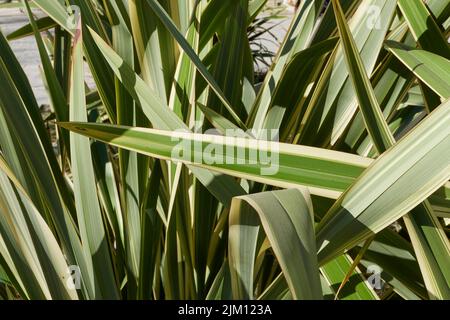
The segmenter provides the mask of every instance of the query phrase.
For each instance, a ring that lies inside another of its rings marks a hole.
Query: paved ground
[[[33,37],[29,37],[22,39],[10,42],[11,46],[29,79],[39,104],[48,104],[49,100],[41,75],[40,60],[35,41]],[[22,10],[16,9],[8,9],[0,9],[0,30],[6,35],[28,23],[28,18]],[[281,42],[290,23],[293,13],[292,7],[286,5],[287,10],[283,13],[288,17],[279,24],[271,30]],[[269,49],[275,53],[277,50],[277,45],[270,36],[262,40],[263,44]],[[274,4],[281,3],[281,0],[269,0]],[[37,10],[36,15],[40,14]],[[92,83],[92,81],[87,82]]]
[[[283,0],[269,0],[268,5],[272,8],[281,8],[280,15],[284,17],[283,19],[276,19],[269,22],[264,25],[265,28],[269,28],[271,33],[275,36],[276,40],[271,36],[267,34],[260,38],[258,42],[262,43],[270,52],[277,53],[280,43],[284,38],[289,27],[293,16],[295,12],[293,7],[288,5],[283,5],[282,7],[278,7],[280,3],[283,4]],[[261,17],[262,16],[270,14],[269,11],[261,13]],[[256,68],[264,72],[264,68],[260,65]]]
[[[39,104],[48,103],[48,97],[44,85],[42,81],[40,65],[40,60],[35,41],[33,37],[26,38],[10,42],[10,44],[30,81]],[[28,17],[17,9],[0,9],[0,28],[3,34],[7,35],[11,32],[28,23]]]

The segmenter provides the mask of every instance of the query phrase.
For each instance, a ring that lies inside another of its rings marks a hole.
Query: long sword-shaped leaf
[[[347,273],[351,266],[353,261],[349,255],[342,255],[322,266],[321,269],[322,274],[333,290],[335,295],[334,299],[349,300],[378,300],[379,298],[372,288],[368,285],[360,270],[356,270],[352,271],[348,284],[342,291],[338,291],[340,285],[346,276]]]
[[[234,297],[240,299],[253,297],[253,273],[255,252],[257,245],[258,235],[261,223],[279,263],[294,299],[322,299],[322,293],[315,250],[315,242],[313,230],[313,221],[311,205],[308,201],[308,196],[297,190],[285,190],[239,197],[234,200],[230,213],[229,250],[231,275]]]
[[[8,34],[7,39],[11,41],[11,40],[15,40],[23,38],[33,34],[33,29],[30,23]],[[57,26],[57,23],[50,17],[42,17],[44,18],[37,19],[36,22],[37,27],[40,32],[53,28]]]
[[[92,277],[99,291],[96,294],[95,298],[103,298],[114,299],[118,298],[118,294],[112,267],[100,206],[98,200],[95,178],[89,139],[71,134],[72,168],[74,183],[75,200],[76,204],[78,221],[82,241],[86,255],[91,258],[94,277]],[[71,72],[72,76],[70,98],[70,119],[73,121],[87,121],[85,98],[84,77],[84,65],[82,49],[82,36],[80,27],[75,35],[73,54],[74,59]]]
[[[387,41],[386,44],[387,48],[409,69],[422,81],[442,98],[446,99],[450,98],[450,61],[441,56],[432,53],[427,51],[413,48],[391,41]]]
[[[161,173],[160,162],[156,162],[152,169],[151,178],[147,186],[148,190],[148,199],[145,199],[143,206],[147,209],[143,211],[141,219],[141,239],[140,266],[138,292],[138,299],[150,299],[155,274],[157,271],[157,265],[155,264],[159,243],[159,239],[162,232],[162,224],[160,219],[158,216],[156,207],[161,177]]]
[[[34,0],[33,3],[47,13],[51,18],[68,32],[72,35],[74,35],[75,28],[74,23],[75,18],[71,18],[67,9],[62,5],[60,1],[46,0]]]
[[[244,74],[245,53],[249,46],[246,32],[247,26],[247,21],[248,1],[244,0],[239,0],[231,7],[225,20],[225,29],[221,38],[219,52],[215,63],[213,75],[224,94],[234,107],[236,112],[240,119],[246,119],[247,113],[241,101],[243,86],[242,86]],[[215,110],[221,110],[221,114],[226,114],[229,112],[224,112],[220,99],[214,94],[209,97],[208,105]]]
[[[169,108],[174,111],[183,122],[188,123],[188,116],[192,116],[193,108],[192,103],[196,96],[195,88],[196,76],[197,71],[191,60],[187,54],[183,52],[180,56],[174,77],[169,103]],[[196,13],[191,24],[188,28],[186,38],[189,43],[195,52],[198,52],[199,33],[201,14],[204,5],[201,3],[196,6]]]
[[[311,42],[316,21],[319,15],[324,2],[323,0],[308,0],[302,2],[301,6],[298,10],[292,22],[288,32],[273,64],[266,77],[260,92],[253,108],[250,120],[251,120],[253,129],[258,130],[262,129],[266,116],[269,111],[274,89],[278,86],[279,81],[282,77],[283,72],[286,66],[291,60],[294,55],[307,48],[308,44]]]
[[[126,236],[125,246],[128,265],[127,273],[129,288],[128,295],[132,298],[136,290],[137,283],[139,276],[141,228],[140,222],[141,218],[140,207],[147,177],[148,159],[137,154],[126,150],[119,150],[119,158],[120,174],[122,183],[120,184],[122,197],[124,202],[123,208],[124,212],[125,232]],[[135,52],[133,44],[133,39],[127,23],[126,15],[122,13],[121,9],[125,10],[121,1],[113,0],[106,4],[108,7],[111,24],[113,44],[115,50],[127,63],[131,68],[135,66],[134,56]],[[146,123],[139,119],[145,119],[133,99],[119,79],[115,79],[116,90],[116,103],[117,123],[121,125],[146,125]]]
[[[45,77],[53,107],[58,121],[66,121],[69,117],[68,107],[67,100],[64,93],[60,83],[53,68],[45,47],[44,42],[39,31],[28,3],[28,1],[23,1],[26,10],[33,30],[40,56],[43,67]],[[66,133],[62,133],[63,143],[69,148],[69,139]]]
[[[64,205],[64,201],[71,202],[70,198],[62,200],[62,191],[66,187],[64,179],[53,174],[57,169],[57,164],[51,168],[51,151],[44,151],[45,140],[40,141],[38,133],[43,122],[35,127],[34,121],[39,121],[36,115],[28,111],[23,104],[24,101],[30,101],[30,97],[20,98],[5,64],[8,60],[0,59],[0,78],[4,88],[0,92],[0,122],[2,122],[0,140],[5,157],[16,176],[32,198],[33,202],[50,226],[54,226],[69,261],[74,264],[78,263],[82,267],[84,258],[80,256],[81,246],[72,217]],[[65,185],[58,186],[55,180]],[[30,111],[33,111],[33,105],[29,105]],[[68,193],[64,193],[64,196],[70,197]]]
[[[136,49],[136,54],[140,63],[141,69],[141,74],[144,80],[159,96],[165,103],[168,99],[176,66],[179,50],[174,40],[170,34],[152,11],[146,1],[136,0],[130,0],[128,5],[131,24],[131,28]],[[178,6],[177,1],[172,1],[164,0],[160,2],[172,17],[178,14],[177,10],[172,10],[173,6]],[[186,3],[189,1],[182,1]]]
[[[240,127],[245,128],[245,124],[243,122],[236,113],[234,109],[213,77],[184,37],[178,30],[176,26],[168,15],[158,2],[154,0],[147,0],[147,2],[152,9],[161,21],[179,44],[185,53],[187,54],[194,64],[199,72],[205,79],[208,83],[212,89],[217,95],[228,111],[233,118]]]
[[[15,266],[21,279],[34,277],[28,273],[33,270],[44,292],[48,291],[49,295],[45,299],[69,299],[74,300],[78,299],[76,291],[68,287],[65,279],[69,269],[62,252],[55,238],[43,219],[33,205],[23,194],[17,194],[22,192],[14,189],[8,189],[7,182],[3,181],[3,189],[8,193],[1,195],[8,198],[9,212],[3,212],[7,217],[3,217],[10,222],[14,222],[15,225],[3,226],[2,234],[5,239],[8,235],[7,228],[15,234],[15,238],[14,236],[7,241],[10,246],[10,251],[17,251],[12,255],[15,259]],[[17,260],[26,258],[31,259],[26,262],[31,268],[29,269]],[[23,213],[23,217],[12,217],[7,215],[19,215]],[[37,290],[30,288],[25,289],[30,292]],[[16,191],[17,198],[13,198]],[[34,284],[28,282],[29,286]],[[11,244],[11,240],[16,241]],[[32,252],[27,253],[27,249]]]
[[[448,124],[450,117],[450,101],[447,101],[373,164],[340,199],[332,208],[319,226],[318,236],[320,261],[325,261],[367,239],[407,213],[440,187],[450,178],[450,128]]]
[[[357,110],[358,102],[345,62],[344,50],[341,45],[330,59],[319,81],[309,104],[308,105],[307,118],[303,120],[305,124],[301,130],[300,143],[311,145],[326,145],[330,143],[334,145],[345,131]],[[349,23],[351,32],[354,37],[356,47],[362,58],[362,62],[366,73],[371,74],[374,69],[381,50],[392,18],[395,12],[395,2],[388,0],[364,0],[357,8]]]
[[[405,224],[416,254],[418,263],[419,263],[428,293],[430,299],[450,299],[450,271],[448,267],[450,260],[450,245],[447,237],[444,232],[440,223],[437,219],[428,201],[426,201],[413,209],[410,214],[404,217]]]
[[[442,33],[433,16],[428,10],[426,4],[420,0],[398,0],[398,5],[405,18],[414,37],[422,49],[426,50],[433,53],[438,54],[446,59],[450,59],[450,47],[447,40]]]
[[[104,39],[108,39],[105,29],[99,17],[95,6],[92,1],[76,0],[71,0],[67,2],[71,5],[66,8],[61,1],[45,0],[36,0],[34,3],[50,16],[62,27],[72,35],[74,35],[76,27],[76,22],[77,14],[82,14],[84,21],[83,26],[84,30],[88,26],[96,31]],[[115,106],[114,83],[114,79],[104,60],[99,53],[90,34],[85,34],[84,39],[84,49],[86,53],[86,58],[90,66],[90,70],[96,82],[98,91],[110,118],[114,124],[116,121]],[[68,14],[74,10],[78,11],[71,15]]]
[[[370,265],[377,265],[383,270],[382,279],[389,282],[392,278],[396,284],[400,284],[400,290],[405,291],[403,288],[424,299],[428,299],[428,292],[425,287],[421,271],[415,257],[414,249],[411,244],[396,232],[388,229],[385,229],[376,236],[374,241],[370,245],[369,249],[365,253],[362,261],[370,261]],[[395,285],[393,289],[398,289]]]
[[[149,129],[86,123],[59,123],[64,127],[73,131],[107,143],[162,159],[179,161],[221,172],[227,174],[281,187],[290,187],[307,186],[313,194],[317,194],[333,198],[348,188],[372,161],[372,160],[344,153],[315,148],[248,139],[198,134],[194,134],[187,132],[171,132]],[[268,152],[266,161],[261,162],[261,153]],[[217,161],[213,159],[224,159]]]
[[[170,110],[154,91],[124,62],[122,58],[115,53],[101,38],[92,31],[92,34],[97,44],[116,75],[119,78],[133,98],[139,103],[144,113],[151,122],[154,127],[165,130],[188,130],[187,126],[174,112]],[[191,168],[196,176],[213,194],[218,199],[223,203],[229,205],[231,204],[231,197],[244,194],[243,189],[233,180],[221,175],[216,174],[196,168]]]
[[[24,284],[23,290],[29,293],[31,298],[40,298],[34,295],[40,291],[50,294],[45,298],[64,299],[77,299],[76,291],[70,289],[66,284],[64,279],[68,269],[67,263],[57,242],[51,231],[36,208],[32,203],[2,157],[0,157],[0,206],[2,210],[2,216],[0,220],[0,227],[3,240],[9,253],[2,252],[1,255],[5,257],[9,255],[11,259],[8,267],[14,274],[15,282]],[[33,269],[34,275],[29,273]]]
[[[403,14],[404,17],[408,24],[412,34],[419,46],[423,49],[448,59],[450,59],[450,47],[444,35],[441,31],[432,13],[428,9],[424,1],[416,0],[409,1],[399,0],[398,5]],[[433,111],[441,102],[438,95],[435,93],[428,87],[421,83],[420,85],[422,89],[424,100],[429,111]],[[432,4],[437,1],[430,0],[427,5],[433,5],[434,13],[437,20],[439,17],[439,13],[442,9]]]
[[[438,1],[434,0],[430,0],[426,3],[416,0],[408,1],[400,0],[398,5],[403,15],[409,26],[411,33],[418,44],[420,48],[431,52],[450,60],[450,47],[445,37],[438,24],[443,23],[442,20],[448,18],[448,11],[450,7],[448,0]],[[440,100],[438,95],[431,89],[421,83],[420,85],[422,89],[424,100],[429,111],[433,110],[440,105]]]
[[[390,56],[385,62],[382,68],[378,69],[373,81],[375,95],[380,104],[384,117],[387,119],[395,113],[396,109],[407,94],[412,84],[414,83],[415,77],[404,65],[393,56]],[[348,132],[345,139],[345,144],[349,146],[352,150],[356,150],[358,154],[363,155],[363,156],[368,154],[368,147],[364,143],[364,137],[368,138],[362,113],[358,113],[354,119]]]
[[[380,108],[368,76],[365,70],[364,64],[356,46],[343,12],[337,0],[332,0],[343,48],[349,74],[356,92],[359,103],[359,107],[363,114],[367,129],[374,143],[379,150],[386,150],[387,146],[391,146],[395,141],[390,132]]]
[[[369,79],[363,68],[362,59],[360,58],[338,2],[333,0],[338,25],[346,55],[347,64],[358,98],[365,122],[371,137],[378,151],[382,153],[394,145],[395,140],[388,127],[385,121]],[[436,285],[432,284],[428,280],[430,295],[443,297],[447,295],[446,290],[445,276],[446,265],[450,262],[436,264],[435,259],[441,256],[450,257],[450,248],[447,239],[444,239],[442,232],[431,211],[428,202],[416,208],[417,213],[407,217],[405,221],[412,221],[407,224],[409,232],[415,234],[421,234],[421,228],[424,224],[427,228],[434,225],[436,227],[432,229],[421,238],[420,235],[412,238],[414,246],[418,251],[425,251],[425,254],[418,254],[419,262],[422,262],[423,267],[425,264],[433,266],[435,270],[428,272],[429,268],[422,267],[425,279],[432,279],[436,281]],[[356,263],[362,257],[361,253],[356,260]],[[442,276],[439,266],[440,265],[444,273]],[[435,256],[429,254],[433,251],[435,252]],[[434,251],[430,246],[437,248]],[[362,250],[365,251],[368,245]],[[432,234],[434,230],[436,235]]]
[[[270,105],[270,112],[267,114],[264,125],[264,129],[282,129],[282,140],[285,135],[292,134],[292,129],[303,116],[305,111],[303,107],[306,97],[309,93],[308,90],[313,86],[316,79],[321,70],[321,67],[325,58],[336,46],[338,42],[338,38],[330,38],[330,39],[317,43],[306,49],[294,55],[286,66],[276,88],[272,91],[272,99]],[[290,123],[285,127],[284,123]],[[276,115],[281,113],[281,117]]]
[[[50,227],[54,227],[70,265],[78,265],[83,273],[82,292],[85,297],[92,297],[94,289],[88,283],[89,274],[76,227],[71,213],[75,214],[72,196],[68,191],[67,184],[60,170],[49,141],[44,138],[47,134],[36,103],[34,97],[30,94],[31,90],[10,50],[0,41],[2,52],[0,63],[0,77],[2,78],[3,88],[0,92],[0,121],[4,121],[0,138],[4,154],[15,175],[26,189],[33,202],[43,216]],[[13,70],[18,70],[13,81],[6,64]]]

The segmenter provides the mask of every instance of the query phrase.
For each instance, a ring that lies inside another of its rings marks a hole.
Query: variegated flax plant
[[[25,0],[4,3],[0,8],[18,8],[30,19],[23,27],[7,34],[0,32],[0,299],[213,299],[336,299],[359,300],[415,299],[450,299],[450,31],[450,0],[302,0],[263,82],[255,74],[255,51],[251,44],[255,28],[267,5],[267,0]],[[37,44],[42,75],[50,102],[49,113],[42,113],[28,78],[10,45],[25,36]]]

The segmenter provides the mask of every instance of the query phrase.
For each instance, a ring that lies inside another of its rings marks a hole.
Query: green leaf
[[[422,49],[433,53],[442,56],[443,58],[450,59],[450,47],[446,38],[442,33],[433,16],[428,10],[426,4],[420,0],[398,0],[398,5],[414,37]]]
[[[428,292],[425,287],[421,271],[417,262],[413,248],[410,242],[391,229],[386,229],[377,234],[369,249],[365,252],[362,264],[367,266],[367,264],[379,266],[382,271],[381,275],[383,280],[393,285],[394,289],[404,292],[410,291],[415,295],[424,299],[428,299]]]
[[[34,96],[31,86],[24,71],[21,67],[13,52],[7,42],[2,33],[0,31],[0,57],[3,61],[5,66],[5,71],[13,83],[13,87],[20,96],[20,100],[22,100],[23,104],[19,103],[16,99],[15,108],[19,105],[23,107],[30,120],[43,149],[44,155],[49,164],[59,192],[61,192],[63,200],[69,211],[74,214],[74,206],[69,189],[66,184],[58,163],[45,126],[40,113],[39,107]],[[17,97],[12,91],[8,91],[5,86],[2,92],[10,98]],[[21,177],[17,167],[15,173],[17,177]],[[22,117],[17,123],[23,124],[25,120]],[[13,167],[16,167],[16,164],[10,162]],[[28,186],[22,179],[22,184]],[[33,200],[30,190],[28,190]],[[25,133],[29,138],[29,134]],[[37,152],[35,149],[33,152]]]
[[[436,110],[404,138],[371,165],[349,190],[333,206],[319,225],[317,234],[319,246],[319,262],[325,262],[377,233],[412,209],[440,187],[450,178],[450,139],[448,122],[450,118],[450,100]]]
[[[28,3],[28,1],[23,1],[26,10],[28,15],[37,44],[44,71],[46,82],[49,89],[49,93],[56,116],[58,121],[67,121],[69,118],[69,114],[67,100],[60,83],[52,66],[52,64],[48,55],[42,38]],[[66,133],[62,133],[63,142],[69,150],[69,139]]]
[[[277,86],[273,91],[269,109],[270,111],[265,118],[264,128],[269,129],[280,129],[282,132],[282,141],[285,135],[292,134],[293,128],[297,126],[299,121],[303,118],[305,110],[302,106],[306,96],[309,94],[308,90],[313,86],[316,78],[321,71],[321,67],[326,57],[336,46],[338,42],[338,38],[331,38],[315,44],[310,47],[295,54],[285,68]],[[275,116],[281,112],[281,117]]]
[[[292,300],[292,294],[291,294],[288,286],[284,277],[283,273],[280,273],[280,274],[267,288],[258,298],[258,300]],[[323,286],[322,285],[322,290],[324,290]],[[323,276],[322,278],[321,276],[321,282],[322,280]],[[328,285],[327,288],[329,289]]]
[[[171,35],[160,21],[154,12],[153,13],[146,1],[136,0],[130,0],[128,4],[131,25],[131,29],[138,59],[141,66],[141,75],[145,82],[158,94],[159,98],[167,104],[177,64],[177,59],[179,55],[179,49]],[[174,16],[178,16],[177,7],[181,4],[175,4],[178,2],[165,0],[160,2],[169,13]],[[182,1],[187,3],[189,1]]]
[[[303,127],[301,128],[299,142],[303,144],[314,145],[335,145],[346,130],[357,110],[358,102],[356,93],[353,87],[352,80],[347,68],[344,48],[340,46],[329,59],[308,104]],[[395,1],[387,0],[363,0],[361,4],[357,7],[349,22],[349,33],[354,39],[355,50],[361,55],[361,64],[367,74],[371,74],[376,66],[388,29],[396,8]]]
[[[307,0],[302,2],[301,6],[297,11],[282,45],[279,50],[272,67],[267,74],[261,89],[253,107],[250,119],[253,129],[257,131],[263,128],[264,122],[270,107],[271,102],[274,89],[282,78],[283,71],[294,55],[306,49],[313,35],[315,24],[323,7],[324,0]]]
[[[77,299],[77,293],[68,287],[65,280],[68,270],[68,266],[59,245],[52,232],[36,208],[26,194],[23,188],[13,174],[4,159],[0,155],[0,206],[2,213],[0,220],[0,253],[5,260],[7,269],[12,273],[11,281],[19,285],[19,291],[27,292],[25,297],[33,299]]]
[[[341,40],[343,44],[348,71],[357,95],[360,111],[361,109],[366,125],[366,127],[377,149],[383,151],[388,148],[396,142],[391,134],[380,108],[374,92],[369,78],[365,70],[364,64],[355,43],[347,23],[343,12],[338,1],[332,0],[340,35]]]
[[[387,48],[409,69],[422,81],[430,88],[442,98],[446,99],[450,98],[450,61],[438,55],[422,50],[413,48],[391,41],[387,41],[386,44]]]
[[[3,267],[0,264],[0,283],[10,285],[11,283],[7,274]]]
[[[61,1],[47,0],[33,0],[33,4],[37,6],[45,12],[57,23],[73,36],[75,29],[74,22],[76,23],[75,19],[70,17],[67,9],[62,5]]]
[[[339,295],[334,297],[335,299],[348,300],[378,300],[378,297],[372,288],[370,288],[360,270],[357,269],[352,272],[348,282],[339,293]],[[347,255],[342,255],[322,266],[321,271],[326,280],[333,289],[336,296],[338,290],[348,271],[352,265],[353,260]]]
[[[151,178],[148,184],[148,197],[143,205],[144,208],[146,208],[141,217],[141,237],[140,246],[139,285],[138,284],[139,292],[138,299],[150,299],[153,286],[154,277],[157,272],[156,256],[158,251],[159,239],[161,237],[162,229],[161,219],[158,217],[157,210],[158,191],[161,183],[161,171],[160,162],[156,161],[152,169]]]
[[[147,0],[147,2],[154,12],[179,44],[183,51],[187,54],[194,64],[199,72],[209,84],[211,88],[217,95],[221,102],[223,103],[227,110],[236,122],[241,128],[245,128],[245,125],[242,120],[238,116],[214,78],[213,77],[184,37],[178,30],[176,26],[168,15],[158,2],[154,0]]]
[[[421,268],[425,283],[430,299],[449,299],[450,295],[450,272],[448,266],[450,262],[450,245],[448,239],[445,234],[440,223],[435,216],[429,203],[425,202],[424,204],[412,210],[411,214],[404,218],[405,224],[416,252],[417,260]]]
[[[440,272],[439,264],[444,271],[449,261],[445,263],[434,263],[435,257],[445,256],[450,258],[450,247],[447,239],[443,236],[443,232],[438,230],[440,227],[430,210],[430,204],[426,203],[416,208],[417,213],[405,217],[405,221],[415,249],[417,253],[419,263],[421,263],[423,272],[425,279],[433,279],[426,283],[432,297],[436,296],[443,297],[448,296],[449,292],[446,290],[445,277]],[[355,47],[354,43],[347,26],[341,9],[338,2],[333,0],[340,33],[342,38],[346,55],[349,71],[351,75],[368,131],[379,153],[385,152],[389,148],[396,142],[388,127],[385,121],[369,79],[366,74],[362,65],[362,61]],[[429,232],[422,237],[421,228],[429,229],[431,226],[435,226]],[[362,251],[365,251],[368,247],[367,243]],[[430,273],[426,271],[434,268]],[[361,252],[358,257],[363,257]],[[425,267],[425,264],[432,267]],[[432,249],[434,245],[437,249]],[[433,281],[437,281],[435,286]]]
[[[125,243],[128,267],[127,277],[130,288],[128,296],[133,297],[135,293],[139,274],[141,243],[141,209],[142,199],[147,181],[147,173],[149,164],[147,158],[132,152],[125,150],[119,150],[119,156],[120,178],[122,182],[120,185],[123,200]],[[122,13],[125,9],[120,1],[113,0],[107,3],[108,10],[112,27],[112,37],[114,49],[131,67],[135,66],[134,56],[135,52],[133,44],[133,39],[127,23],[127,15]],[[116,93],[116,105],[117,123],[120,125],[147,125],[140,109],[135,105],[136,103],[126,89],[117,77],[115,81]]]
[[[214,67],[213,75],[216,80],[218,85],[222,90],[225,97],[227,97],[240,119],[247,119],[247,112],[241,101],[243,88],[242,84],[245,78],[244,71],[244,62],[246,47],[249,46],[246,32],[247,26],[247,22],[248,0],[238,0],[230,9],[228,14],[225,19],[224,30],[219,44],[220,48]],[[210,95],[208,101],[207,105],[224,115],[228,117],[228,112],[224,111],[220,99],[215,95]]]
[[[34,32],[31,24],[28,24],[8,34],[7,39],[11,41],[13,40],[17,40],[34,34]],[[37,27],[40,32],[42,32],[50,29],[55,27],[57,25],[51,17],[42,17],[44,18],[37,19],[36,22]]]
[[[73,36],[76,28],[76,15],[73,14],[69,15],[73,8],[72,6],[77,6],[79,10],[79,14],[83,17],[83,30],[88,26],[100,35],[104,40],[108,39],[105,29],[92,2],[81,0],[70,0],[70,6],[66,8],[63,2],[51,0],[37,0],[33,1],[56,22],[63,28]],[[86,58],[89,65],[99,93],[105,107],[112,122],[116,123],[114,84],[114,79],[104,60],[99,53],[94,41],[90,36],[90,34],[85,32],[84,40],[84,49],[86,53]]]
[[[5,158],[15,175],[28,193],[34,204],[49,225],[55,227],[70,262],[75,264],[75,258],[80,248],[72,218],[65,204],[72,204],[68,194],[61,191],[67,187],[63,178],[53,174],[58,170],[56,160],[51,150],[45,149],[45,139],[41,141],[38,134],[40,128],[44,127],[42,122],[38,122],[38,110],[33,109],[33,105],[24,106],[24,101],[32,101],[30,96],[19,97],[19,92],[24,93],[26,89],[17,90],[5,64],[8,60],[3,60],[3,56],[0,60],[0,79],[3,85],[3,90],[0,90],[0,130],[0,144]],[[62,184],[55,184],[57,180]],[[51,167],[52,161],[55,166]],[[61,199],[63,194],[65,198]]]
[[[176,114],[170,110],[152,89],[124,62],[122,58],[115,53],[95,32],[91,31],[96,43],[118,78],[119,78],[133,98],[139,103],[144,113],[151,122],[154,127],[165,130],[188,130],[188,128]],[[199,169],[191,168],[196,176],[214,195],[218,199],[227,205],[230,205],[232,196],[242,195],[244,193],[241,187],[233,180],[223,176]]]
[[[95,294],[95,298],[100,299],[118,299],[119,296],[115,282],[109,250],[100,207],[98,200],[97,191],[89,139],[75,134],[71,134],[72,171],[74,183],[75,202],[77,210],[77,215],[83,247],[89,263],[93,269],[93,277],[90,281],[94,281],[96,290]],[[84,65],[82,49],[82,36],[81,27],[77,31],[74,38],[73,61],[71,72],[70,111],[70,119],[73,121],[87,121],[85,98],[84,75]]]
[[[238,299],[253,299],[253,277],[254,259],[257,247],[257,239],[261,224],[275,254],[294,299],[308,300],[315,299],[322,299],[322,291],[319,277],[313,230],[313,221],[309,196],[301,191],[297,190],[286,190],[273,192],[257,194],[235,198],[230,211],[229,252],[230,268],[233,290],[233,298]]]
[[[247,179],[280,187],[290,187],[307,186],[312,193],[332,198],[336,198],[353,183],[371,162],[369,159],[339,152],[315,148],[241,138],[235,138],[227,139],[221,136],[194,134],[187,132],[171,132],[149,129],[86,123],[60,123],[59,125],[70,130],[113,145],[161,159],[177,161]],[[258,163],[259,155],[259,150],[269,150],[267,155],[268,159]],[[229,156],[228,164],[214,158]],[[215,150],[216,154],[210,151]]]

